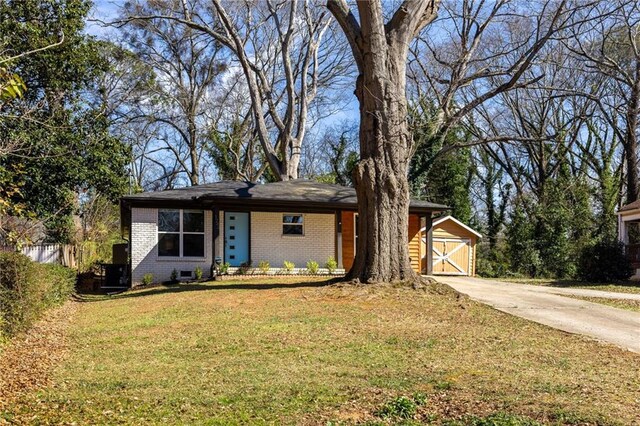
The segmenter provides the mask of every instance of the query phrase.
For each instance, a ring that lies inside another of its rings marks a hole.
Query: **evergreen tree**
[[[13,63],[15,72],[23,78],[27,87],[23,97],[7,106],[0,125],[0,140],[3,146],[13,147],[0,156],[0,167],[6,173],[20,169],[23,185],[11,198],[14,203],[23,202],[28,210],[46,224],[50,241],[65,242],[72,238],[71,216],[77,211],[79,194],[91,187],[114,202],[125,190],[128,178],[125,168],[129,160],[129,149],[109,133],[107,119],[94,91],[96,79],[107,70],[108,64],[95,41],[83,33],[85,20],[91,3],[83,0],[1,0],[0,5],[0,41],[13,52],[28,52],[52,45],[56,47],[21,57]]]
[[[461,127],[455,128],[448,132],[444,139],[431,136],[430,125],[431,115],[429,105],[420,105],[420,107],[412,109],[410,119],[412,126],[414,140],[416,141],[416,151],[410,164],[409,175],[409,183],[412,196],[418,199],[445,204],[452,208],[450,213],[455,217],[465,223],[470,223],[472,216],[472,207],[469,190],[473,174],[473,168],[470,148],[458,147],[469,141],[469,136]]]

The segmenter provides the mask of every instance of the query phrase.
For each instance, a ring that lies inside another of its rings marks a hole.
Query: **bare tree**
[[[602,113],[624,147],[624,156],[626,183],[626,202],[636,201],[640,194],[640,177],[638,151],[638,133],[640,122],[640,6],[636,1],[616,0],[611,2],[598,2],[584,12],[579,24],[573,28],[573,37],[566,42],[569,49],[584,60],[584,71],[604,77],[602,81],[604,90],[595,96],[582,90],[575,89],[599,105]]]
[[[204,1],[182,2],[183,9],[174,8],[163,13],[148,11],[130,15],[119,23],[135,21],[161,21],[179,23],[206,36],[229,49],[244,75],[247,90],[251,103],[255,132],[273,175],[282,180],[297,179],[302,145],[312,112],[322,115],[332,112],[326,92],[319,91],[335,85],[345,72],[344,61],[347,53],[325,43],[325,39],[332,36],[331,22],[327,12],[312,6],[309,1],[298,0],[286,2],[269,1],[256,3],[248,0],[241,2],[224,2],[220,0],[211,0],[207,7]],[[327,110],[322,110],[319,105],[326,106]]]
[[[206,138],[211,125],[206,114],[211,108],[214,88],[226,66],[219,43],[196,30],[164,20],[130,20],[127,26],[121,27],[127,47],[154,73],[155,80],[147,88],[147,102],[140,103],[137,111],[129,111],[130,119],[144,120],[153,126],[160,126],[159,137],[155,140],[162,145],[152,147],[158,153],[167,154],[178,163],[180,172],[185,173],[191,186],[202,182],[202,162]],[[178,0],[163,2],[128,2],[122,11],[122,15],[175,13],[182,18],[189,17],[191,11]],[[155,156],[156,161],[164,161]]]
[[[597,107],[587,99],[567,90],[585,82],[576,66],[575,61],[561,44],[549,45],[540,54],[536,65],[527,70],[524,75],[526,79],[533,79],[536,74],[540,76],[535,83],[518,90],[505,92],[496,97],[490,105],[483,105],[476,109],[467,127],[474,135],[476,140],[495,139],[497,143],[485,145],[484,149],[511,178],[519,196],[531,191],[539,200],[544,196],[547,181],[556,177],[560,168],[567,165],[575,169],[580,166],[571,162],[579,151],[577,145],[588,118],[593,115]]]
[[[534,8],[527,4],[513,4],[506,1],[487,2],[468,0],[463,2],[417,1],[405,0],[386,22],[381,0],[357,2],[358,19],[345,0],[329,0],[327,5],[340,24],[349,42],[360,74],[356,83],[356,95],[360,103],[360,159],[355,173],[360,215],[360,235],[355,263],[349,275],[364,282],[410,280],[416,279],[416,273],[410,269],[407,241],[409,195],[406,168],[415,148],[407,123],[406,76],[408,55],[421,56],[424,51],[430,60],[418,62],[412,73],[421,74],[438,109],[432,128],[433,135],[440,137],[476,109],[501,93],[523,87],[540,79],[526,80],[522,78],[545,44],[561,29],[569,25],[574,9],[567,6],[567,1],[538,1]],[[513,39],[498,39],[498,43],[488,43],[490,35],[494,38],[505,32]],[[488,87],[488,80],[501,81],[498,85]],[[434,42],[436,35],[449,44]],[[439,11],[445,16],[435,20]],[[495,58],[506,58],[498,63]],[[443,32],[451,37],[442,37]]]

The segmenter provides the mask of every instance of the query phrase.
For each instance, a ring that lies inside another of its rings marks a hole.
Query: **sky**
[[[113,29],[105,28],[99,21],[108,22],[117,19],[119,8],[124,5],[125,0],[93,0],[94,6],[89,14],[89,18],[85,30],[87,34],[111,41],[117,42]],[[359,115],[357,98],[356,100],[355,94],[352,99],[343,110],[336,113],[318,123],[315,130],[320,132],[324,128],[334,126],[346,121],[356,121]]]
[[[110,21],[116,18],[119,7],[124,4],[124,0],[93,0],[94,5],[89,15],[89,21],[86,26],[85,33],[99,37],[103,37],[107,36],[110,30],[104,27],[97,22],[93,22],[92,20]]]

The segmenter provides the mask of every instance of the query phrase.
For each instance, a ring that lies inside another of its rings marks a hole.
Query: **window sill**
[[[304,238],[305,236],[304,234],[300,235],[291,234],[289,235],[281,235],[281,238]]]

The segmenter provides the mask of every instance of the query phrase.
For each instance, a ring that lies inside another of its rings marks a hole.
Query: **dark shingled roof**
[[[261,184],[233,181],[223,181],[178,189],[155,192],[149,192],[126,196],[122,198],[123,203],[130,205],[158,205],[164,203],[188,202],[195,204],[216,204],[255,207],[265,206],[274,207],[293,207],[297,205],[308,208],[345,209],[357,209],[356,191],[352,188],[338,185],[321,183],[308,180],[299,179],[289,181]],[[410,211],[440,211],[447,210],[448,206],[422,201],[412,200],[410,204]]]
[[[619,210],[619,212],[627,211],[632,210],[639,209],[640,207],[640,200],[637,200],[629,204],[622,206]]]

